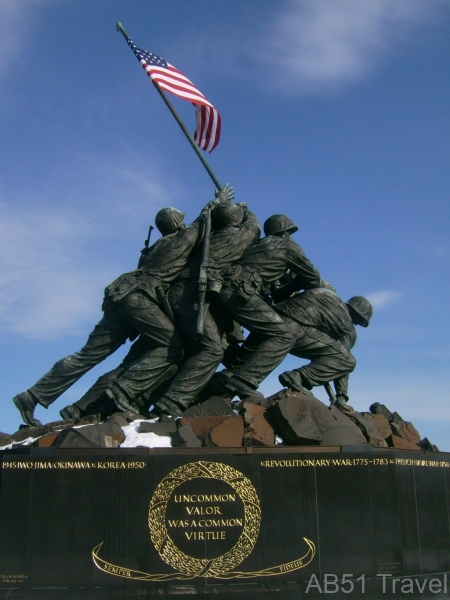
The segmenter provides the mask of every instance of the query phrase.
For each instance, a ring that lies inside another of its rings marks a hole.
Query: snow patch
[[[135,420],[127,426],[122,428],[126,437],[125,441],[119,447],[130,447],[145,446],[150,448],[161,447],[172,447],[170,436],[160,436],[151,432],[143,433],[138,433],[139,426],[142,421],[154,423],[159,421],[156,419],[149,420],[143,419],[141,420]]]

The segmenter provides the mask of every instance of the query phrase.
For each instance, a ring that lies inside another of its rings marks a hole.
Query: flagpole
[[[222,186],[215,175],[208,163],[193,139],[188,130],[161,88],[158,83],[152,80],[152,82],[175,119],[195,152],[218,190],[222,190]],[[118,21],[116,25],[117,30],[121,32],[124,37],[128,42],[129,37],[130,37],[120,22]]]

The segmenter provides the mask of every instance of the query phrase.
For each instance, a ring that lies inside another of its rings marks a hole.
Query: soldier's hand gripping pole
[[[199,292],[199,298],[196,334],[197,339],[200,340],[203,338],[206,315],[208,310],[208,305],[206,302],[207,278],[207,269],[208,265],[210,244],[211,226],[211,206],[208,206],[206,215],[205,232],[203,242],[202,261],[200,266],[198,286]]]

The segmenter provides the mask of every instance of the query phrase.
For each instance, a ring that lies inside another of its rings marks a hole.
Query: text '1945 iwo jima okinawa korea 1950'
[[[119,22],[118,27],[172,113],[215,184],[216,194],[192,224],[185,226],[183,212],[171,207],[160,210],[154,221],[162,237],[150,246],[148,240],[139,260],[137,269],[123,274],[106,287],[102,305],[103,315],[81,350],[59,361],[29,389],[15,396],[13,400],[27,426],[41,425],[34,415],[36,405],[47,407],[87,372],[113,353],[128,340],[135,341],[119,367],[102,376],[81,399],[59,411],[64,419],[75,419],[98,412],[105,416],[121,410],[145,416],[180,417],[192,406],[219,394],[236,408],[246,401],[257,405],[265,400],[257,387],[290,353],[311,363],[280,374],[279,380],[286,388],[308,395],[314,386],[325,385],[332,404],[344,410],[348,400],[348,377],[355,367],[355,360],[350,351],[356,340],[355,325],[368,326],[373,309],[367,299],[357,295],[344,304],[331,285],[321,279],[319,272],[291,236],[299,229],[288,216],[275,213],[264,222],[264,238],[257,217],[244,202],[235,203],[232,186],[222,187],[197,147],[210,151],[217,145],[220,135],[220,117],[217,111],[188,79],[162,59],[137,48]],[[197,126],[194,141],[186,130],[161,88],[196,105]],[[225,370],[216,371],[222,362]]]

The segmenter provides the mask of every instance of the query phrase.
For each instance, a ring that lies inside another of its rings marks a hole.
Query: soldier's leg
[[[99,413],[105,410],[99,410],[100,404],[102,404],[104,393],[111,383],[119,376],[123,369],[119,366],[114,369],[100,376],[87,392],[76,402],[60,410],[60,414],[62,418],[77,418],[83,415]],[[115,405],[111,404],[111,408],[113,409]]]
[[[76,402],[62,409],[60,413],[63,418],[71,418],[99,412],[105,415],[110,414],[116,410],[115,404],[108,399],[104,393],[108,388],[124,371],[128,367],[136,360],[140,358],[148,349],[146,340],[142,337],[137,339],[131,346],[123,361],[114,369],[100,376],[87,392]]]
[[[336,397],[338,404],[346,404],[349,400],[348,392],[349,374],[334,380],[333,382],[335,387]]]
[[[128,401],[136,400],[139,396],[161,379],[170,367],[181,360],[183,352],[183,339],[173,324],[157,304],[141,293],[132,293],[121,302],[121,310],[128,321],[141,335],[142,339],[146,341],[146,352],[129,366],[114,382],[110,389],[119,389],[126,397]]]
[[[332,338],[326,334],[316,329],[299,325],[285,317],[294,332],[297,338],[296,344],[292,349],[290,353],[301,358],[307,359],[312,361],[308,364],[292,371],[300,374],[303,384],[307,389],[324,384],[336,379],[343,377],[355,369],[356,361],[352,354],[346,349],[342,343]]]
[[[258,335],[250,333],[245,340],[244,340],[239,344],[230,345],[226,350],[223,363],[226,368],[231,371],[238,370],[242,365],[251,355],[259,344],[263,339]]]
[[[235,370],[236,377],[256,389],[259,385],[281,362],[288,353],[295,343],[295,337],[279,315],[257,294],[253,295],[247,303],[242,303],[238,295],[239,289],[232,285],[221,294],[227,309],[238,323],[251,332],[258,343],[253,350],[245,359],[242,365]]]
[[[34,408],[38,403],[47,408],[53,402],[88,371],[114,352],[126,341],[132,330],[116,312],[114,308],[106,310],[103,317],[90,334],[84,347],[78,352],[60,360],[35,384],[25,392],[14,397],[13,401],[20,411],[25,422],[31,425],[35,425],[39,422],[33,417]]]
[[[209,312],[206,316],[203,338],[200,342],[196,340],[196,331],[198,310],[197,297],[197,282],[191,280],[174,285],[171,289],[169,295],[170,301],[178,322],[183,331],[191,340],[194,347],[193,353],[183,364],[161,401],[163,403],[167,400],[167,405],[176,408],[170,404],[175,403],[186,409],[193,402],[212,376],[223,358],[224,352],[221,342],[221,335],[215,321]]]
[[[47,407],[87,372],[117,350],[121,345],[125,343],[131,330],[117,314],[113,309],[106,312],[89,336],[85,345],[79,352],[62,359],[55,364],[50,371],[28,390],[41,406]]]

